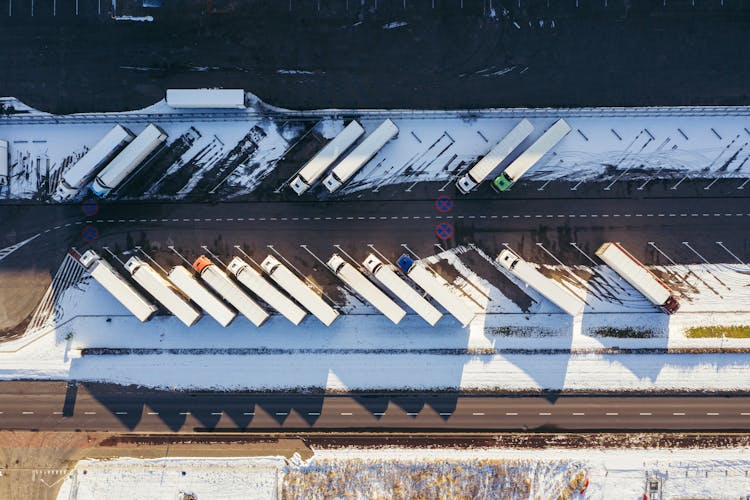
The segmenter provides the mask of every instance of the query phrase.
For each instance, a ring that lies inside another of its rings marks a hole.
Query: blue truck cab
[[[398,266],[404,273],[408,273],[409,269],[414,265],[413,259],[406,254],[403,254],[397,261]]]

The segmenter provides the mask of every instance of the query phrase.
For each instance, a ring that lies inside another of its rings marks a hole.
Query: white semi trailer
[[[337,159],[351,147],[364,133],[364,128],[355,120],[353,120],[311,159],[306,163],[290,183],[291,188],[300,196],[309,189]]]
[[[4,140],[0,140],[0,186],[7,185],[9,184],[9,179],[8,142]]]
[[[397,304],[377,287],[353,266],[338,255],[334,253],[328,261],[327,264],[332,271],[342,280],[395,324],[398,324],[407,313]]]
[[[226,305],[223,301],[218,298],[205,287],[194,277],[193,273],[183,266],[179,265],[172,268],[168,274],[170,281],[188,297],[205,311],[209,315],[215,319],[221,326],[226,327],[233,321],[237,313]]]
[[[437,274],[419,262],[415,262],[412,258],[405,254],[398,259],[397,264],[400,269],[419,286],[432,297],[452,315],[465,327],[471,322],[475,314],[471,307],[455,294],[450,285],[443,277]]]
[[[597,256],[655,305],[659,307],[668,314],[674,314],[680,307],[678,298],[667,285],[619,244],[614,242],[606,242],[596,252]]]
[[[142,322],[149,320],[159,309],[148,300],[106,261],[102,258],[93,250],[88,250],[80,257],[79,261],[91,276],[121,303],[127,309],[138,319]]]
[[[91,190],[97,197],[104,197],[113,189],[119,185],[152,153],[168,138],[167,133],[151,123],[117,155],[96,177]]]
[[[443,314],[393,271],[389,266],[384,263],[372,253],[367,256],[363,263],[365,267],[373,274],[376,279],[432,326],[436,324]]]
[[[299,325],[301,321],[305,318],[306,312],[271,284],[257,271],[246,262],[238,257],[232,259],[227,267],[228,271],[234,274],[238,280],[242,284],[271,307],[275,309],[291,322],[295,325]]]
[[[559,119],[549,128],[527,149],[505,168],[501,174],[493,180],[492,186],[496,191],[500,192],[508,190],[515,182],[530,169],[549,152],[571,131],[571,127],[563,119]]]
[[[390,119],[386,119],[381,125],[368,136],[350,153],[341,161],[322,182],[331,193],[340,187],[362,168],[392,139],[398,135],[399,129]]]
[[[128,130],[120,125],[116,125],[71,167],[63,174],[53,197],[58,201],[65,201],[77,195],[80,191],[96,174],[101,168],[129,143],[133,140],[133,134]]]
[[[227,274],[212,263],[210,259],[202,255],[195,260],[192,267],[199,273],[204,282],[254,324],[255,326],[259,327],[268,319],[269,314],[240,288],[236,283],[231,280]]]
[[[339,315],[339,313],[329,305],[290,270],[274,257],[270,255],[260,264],[264,271],[283,289],[292,297],[327,326],[330,326]]]
[[[492,171],[496,168],[530,135],[534,128],[528,120],[524,118],[494,147],[464,175],[456,181],[456,186],[461,193],[467,194],[474,189],[489,176]]]
[[[576,316],[582,313],[585,305],[583,301],[556,282],[540,273],[537,269],[508,249],[503,249],[495,260],[515,276],[570,315]]]
[[[212,109],[245,109],[245,94],[243,89],[228,89],[206,88],[200,88],[198,89],[168,89],[166,92],[166,101],[169,106],[173,108]]]
[[[201,313],[194,307],[190,303],[187,299],[180,294],[174,286],[165,279],[152,267],[137,256],[132,256],[125,264],[125,269],[131,273],[132,278],[158,302],[188,327],[196,323],[201,318]]]

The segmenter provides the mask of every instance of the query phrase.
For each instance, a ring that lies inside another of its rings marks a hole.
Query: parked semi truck
[[[582,300],[552,279],[548,278],[541,273],[533,266],[508,249],[503,249],[495,260],[515,276],[570,315],[576,316],[582,313],[585,305]]]
[[[119,185],[151,154],[168,138],[167,134],[157,126],[150,124],[117,155],[96,177],[91,190],[97,197],[104,197],[113,189]]]
[[[461,193],[467,194],[474,189],[489,176],[491,172],[501,164],[533,131],[533,127],[527,119],[523,119],[489,152],[464,175],[457,180],[456,186]]]
[[[133,140],[134,136],[130,131],[120,125],[116,125],[87,152],[69,169],[63,174],[54,195],[56,201],[64,201],[76,196],[85,185],[95,176],[98,171],[129,143]]]
[[[243,89],[228,89],[206,88],[200,88],[198,89],[168,89],[166,92],[166,101],[169,106],[173,108],[226,109],[245,109],[245,94]]]
[[[227,274],[211,262],[206,256],[202,255],[193,262],[193,267],[200,275],[203,281],[256,326],[259,327],[268,319],[269,314],[239,287]]]
[[[328,261],[327,264],[332,271],[344,282],[363,298],[371,304],[395,324],[397,324],[403,319],[406,314],[404,310],[353,266],[347,262],[339,255],[334,253]]]
[[[290,183],[291,188],[300,196],[309,189],[337,159],[351,147],[364,133],[364,128],[355,120],[353,120],[311,159],[307,162]]]
[[[363,263],[366,269],[372,273],[376,279],[413,310],[429,324],[434,327],[443,314],[429,302],[420,294],[393,271],[388,265],[384,263],[372,253],[367,256]]]
[[[205,287],[194,277],[193,273],[180,264],[172,268],[168,274],[169,279],[184,295],[188,297],[213,318],[223,327],[228,326],[234,319],[237,313],[225,304],[222,300],[218,298]]]
[[[386,119],[381,125],[368,136],[350,153],[341,161],[322,182],[331,193],[340,187],[362,168],[392,139],[398,135],[399,129],[390,119]]]
[[[312,290],[288,268],[280,262],[274,257],[269,254],[261,264],[262,269],[269,275],[271,279],[324,324],[329,327],[340,314],[329,305],[316,293]]]
[[[505,168],[501,174],[495,178],[492,184],[493,188],[498,192],[507,191],[522,176],[550,151],[571,131],[571,127],[563,119],[559,119],[549,128],[527,149]]]
[[[0,140],[0,186],[7,185],[9,184],[9,163],[8,142],[4,140]]]
[[[142,322],[149,320],[158,310],[156,306],[148,300],[118,272],[106,261],[102,258],[93,250],[88,250],[80,257],[79,261],[91,276],[121,303],[127,309],[138,319]]]
[[[668,314],[674,314],[680,307],[679,300],[672,290],[660,279],[619,244],[614,242],[606,242],[595,253],[603,261],[650,301]]]
[[[227,267],[228,271],[234,274],[238,281],[271,307],[276,310],[295,325],[299,325],[306,315],[305,311],[282,293],[246,262],[238,257],[232,259]]]
[[[451,286],[443,277],[437,274],[419,262],[415,262],[412,258],[405,254],[398,259],[397,264],[400,269],[420,287],[431,296],[452,315],[465,327],[470,323],[475,314],[471,307],[463,301],[460,297],[456,295]]]
[[[201,313],[184,297],[180,294],[174,286],[165,279],[152,267],[137,256],[132,256],[125,264],[125,269],[129,272],[134,280],[138,284],[159,303],[188,327],[196,323],[201,318]]]

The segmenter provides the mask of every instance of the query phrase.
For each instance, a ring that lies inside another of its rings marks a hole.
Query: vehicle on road
[[[306,315],[305,311],[270,283],[257,271],[246,262],[238,257],[234,257],[227,267],[228,271],[234,274],[238,281],[271,307],[276,310],[295,325],[299,325]]]
[[[509,165],[504,169],[502,173],[493,180],[492,186],[498,192],[507,191],[522,176],[549,152],[571,131],[571,127],[563,119],[559,119]]]
[[[152,267],[137,256],[132,256],[125,264],[125,269],[130,272],[133,279],[137,283],[159,303],[186,325],[189,327],[196,323],[201,317],[201,312],[197,309],[184,297],[179,293],[175,287],[164,278]]]
[[[530,264],[522,259],[510,250],[506,248],[500,252],[496,260],[502,266],[515,276],[570,315],[575,316],[580,315],[583,311],[585,305],[583,301],[571,292],[555,281],[545,276]]]
[[[534,128],[527,119],[523,119],[494,147],[465,174],[456,181],[456,186],[461,193],[467,194],[474,189],[490,175],[492,171],[498,167],[532,132]]]
[[[268,319],[269,314],[249,296],[223,271],[204,255],[202,255],[193,262],[193,267],[200,275],[203,281],[255,325],[259,327]]]
[[[148,300],[145,297],[105,260],[101,257],[93,250],[89,250],[80,256],[79,261],[91,276],[111,294],[137,318],[142,322],[148,321],[159,310],[156,306]]]
[[[380,125],[369,135],[351,152],[341,161],[323,181],[323,183],[330,192],[337,190],[370,161],[387,143],[398,135],[399,129],[390,119],[387,119]]]
[[[659,307],[667,314],[674,314],[680,307],[679,300],[674,292],[660,279],[619,244],[614,242],[606,242],[594,253],[619,275],[655,305]]]
[[[75,197],[80,191],[97,173],[107,163],[129,143],[133,140],[134,136],[129,130],[118,124],[114,127],[77,161],[74,165],[63,174],[53,197],[56,201],[64,201]]]
[[[375,278],[421,317],[429,324],[433,327],[440,319],[443,314],[397,274],[392,270],[390,266],[384,263],[377,257],[374,254],[370,253],[362,264],[373,274]]]
[[[444,278],[428,268],[423,264],[415,261],[405,253],[398,259],[397,264],[400,269],[421,288],[431,296],[452,315],[465,327],[471,322],[475,315],[475,311],[457,295],[453,288]]]
[[[178,109],[182,108],[215,109],[245,109],[245,94],[243,89],[198,88],[200,89],[168,89],[166,92],[166,102],[170,107]]]
[[[261,264],[262,269],[284,290],[292,297],[327,326],[330,326],[339,315],[339,313],[324,301],[320,295],[319,295],[310,288],[288,268],[274,257],[269,254]]]
[[[110,191],[119,185],[150,155],[168,138],[167,133],[151,123],[117,155],[96,177],[91,189],[92,193],[99,197],[106,197]]]
[[[364,133],[364,128],[355,120],[353,120],[327,144],[311,159],[306,163],[290,183],[291,188],[300,196],[309,189],[338,158],[348,150]]]
[[[376,286],[351,264],[347,262],[339,255],[334,253],[328,261],[327,264],[337,276],[363,298],[369,302],[395,324],[398,324],[404,317],[406,313],[402,308]]]
[[[188,297],[218,322],[221,326],[226,327],[233,321],[237,313],[229,307],[220,299],[213,294],[194,277],[193,273],[181,265],[177,265],[170,270],[168,274],[169,280]]]

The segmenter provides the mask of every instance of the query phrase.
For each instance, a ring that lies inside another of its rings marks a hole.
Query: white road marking
[[[608,412],[604,415],[609,416],[617,416],[620,414],[616,412]]]
[[[22,414],[26,415],[30,415],[35,413],[32,411],[23,411]]]
[[[515,412],[506,412],[505,415],[508,416],[516,416],[519,414]]]
[[[673,412],[673,415],[676,416],[683,416],[686,414],[683,412]]]
[[[352,416],[352,413],[350,412],[341,412],[340,414],[343,416]]]
[[[551,414],[552,413],[546,412],[539,412],[539,416],[550,416]]]
[[[643,416],[650,416],[653,414],[650,412],[641,412],[640,415]]]
[[[474,412],[473,415],[476,416],[483,416],[486,415],[482,412]]]
[[[96,412],[84,412],[84,415],[96,415]]]
[[[582,412],[573,412],[572,415],[575,416],[583,416],[586,414]]]

